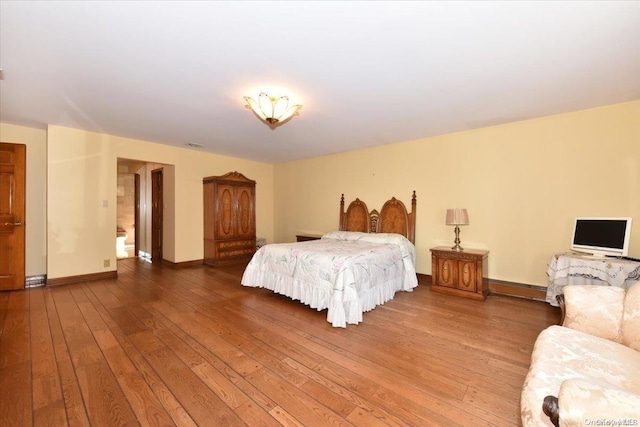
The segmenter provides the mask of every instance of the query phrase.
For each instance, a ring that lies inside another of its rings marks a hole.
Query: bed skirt
[[[362,290],[360,298],[352,287],[347,287],[344,291],[339,289],[333,289],[329,286],[323,287],[300,281],[292,277],[275,273],[248,269],[243,276],[242,282],[244,286],[265,288],[277,293],[299,301],[319,311],[328,309],[327,320],[334,327],[344,327],[348,324],[359,324],[363,319],[363,314],[392,299],[398,290],[410,291],[417,286],[417,276],[408,274],[405,278],[399,277],[393,278],[374,287]]]

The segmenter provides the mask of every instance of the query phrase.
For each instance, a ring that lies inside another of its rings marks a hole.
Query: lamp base
[[[460,241],[461,243],[459,236],[460,230],[459,226],[456,226],[454,230],[455,234],[455,239],[454,241],[455,245],[450,249],[457,251],[462,251],[464,250],[460,245]]]

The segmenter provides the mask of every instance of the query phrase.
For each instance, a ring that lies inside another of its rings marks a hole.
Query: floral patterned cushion
[[[551,326],[543,331],[536,341],[532,355],[532,362],[524,384],[521,399],[521,414],[523,426],[553,426],[542,410],[542,403],[545,396],[550,395],[557,396],[564,381],[572,379],[581,379],[588,382],[605,383],[640,395],[640,352],[606,339],[561,326]]]
[[[609,384],[593,380],[587,381],[580,379],[571,379],[563,382],[560,388],[558,399],[560,420],[560,426],[569,427],[591,425],[637,425],[640,421],[640,394],[634,393]]]
[[[571,285],[564,288],[566,315],[563,325],[570,328],[603,338],[617,341],[620,335],[623,313],[623,304],[625,296],[625,289],[618,287],[614,287],[590,285]]]
[[[622,324],[620,341],[621,343],[634,349],[640,351],[640,280],[630,287],[626,294],[624,305],[623,321]]]

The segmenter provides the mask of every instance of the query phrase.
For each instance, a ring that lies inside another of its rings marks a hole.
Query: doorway
[[[166,217],[164,211],[166,203],[173,204],[173,197],[167,198],[163,191],[167,191],[166,184],[170,184],[169,190],[172,191],[173,165],[123,158],[117,158],[118,178],[118,201],[117,224],[118,229],[125,229],[126,235],[125,244],[126,255],[116,258],[120,260],[133,257],[148,262],[161,262],[165,254],[165,224]],[[166,175],[167,170],[171,173]]]
[[[136,172],[130,172],[130,170],[137,170],[132,164],[126,165],[118,164],[117,189],[117,220],[116,243],[116,257],[119,259],[138,256],[139,252],[140,208],[140,174]]]

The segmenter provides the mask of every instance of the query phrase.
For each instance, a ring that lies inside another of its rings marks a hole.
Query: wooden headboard
[[[344,209],[344,193],[341,197],[340,206],[339,231],[354,231],[370,233],[396,233],[402,235],[415,244],[416,199],[416,192],[413,191],[411,206],[411,213],[408,212],[403,202],[393,197],[385,202],[379,213],[376,209],[369,211],[365,203],[357,198],[350,203],[346,211]]]

